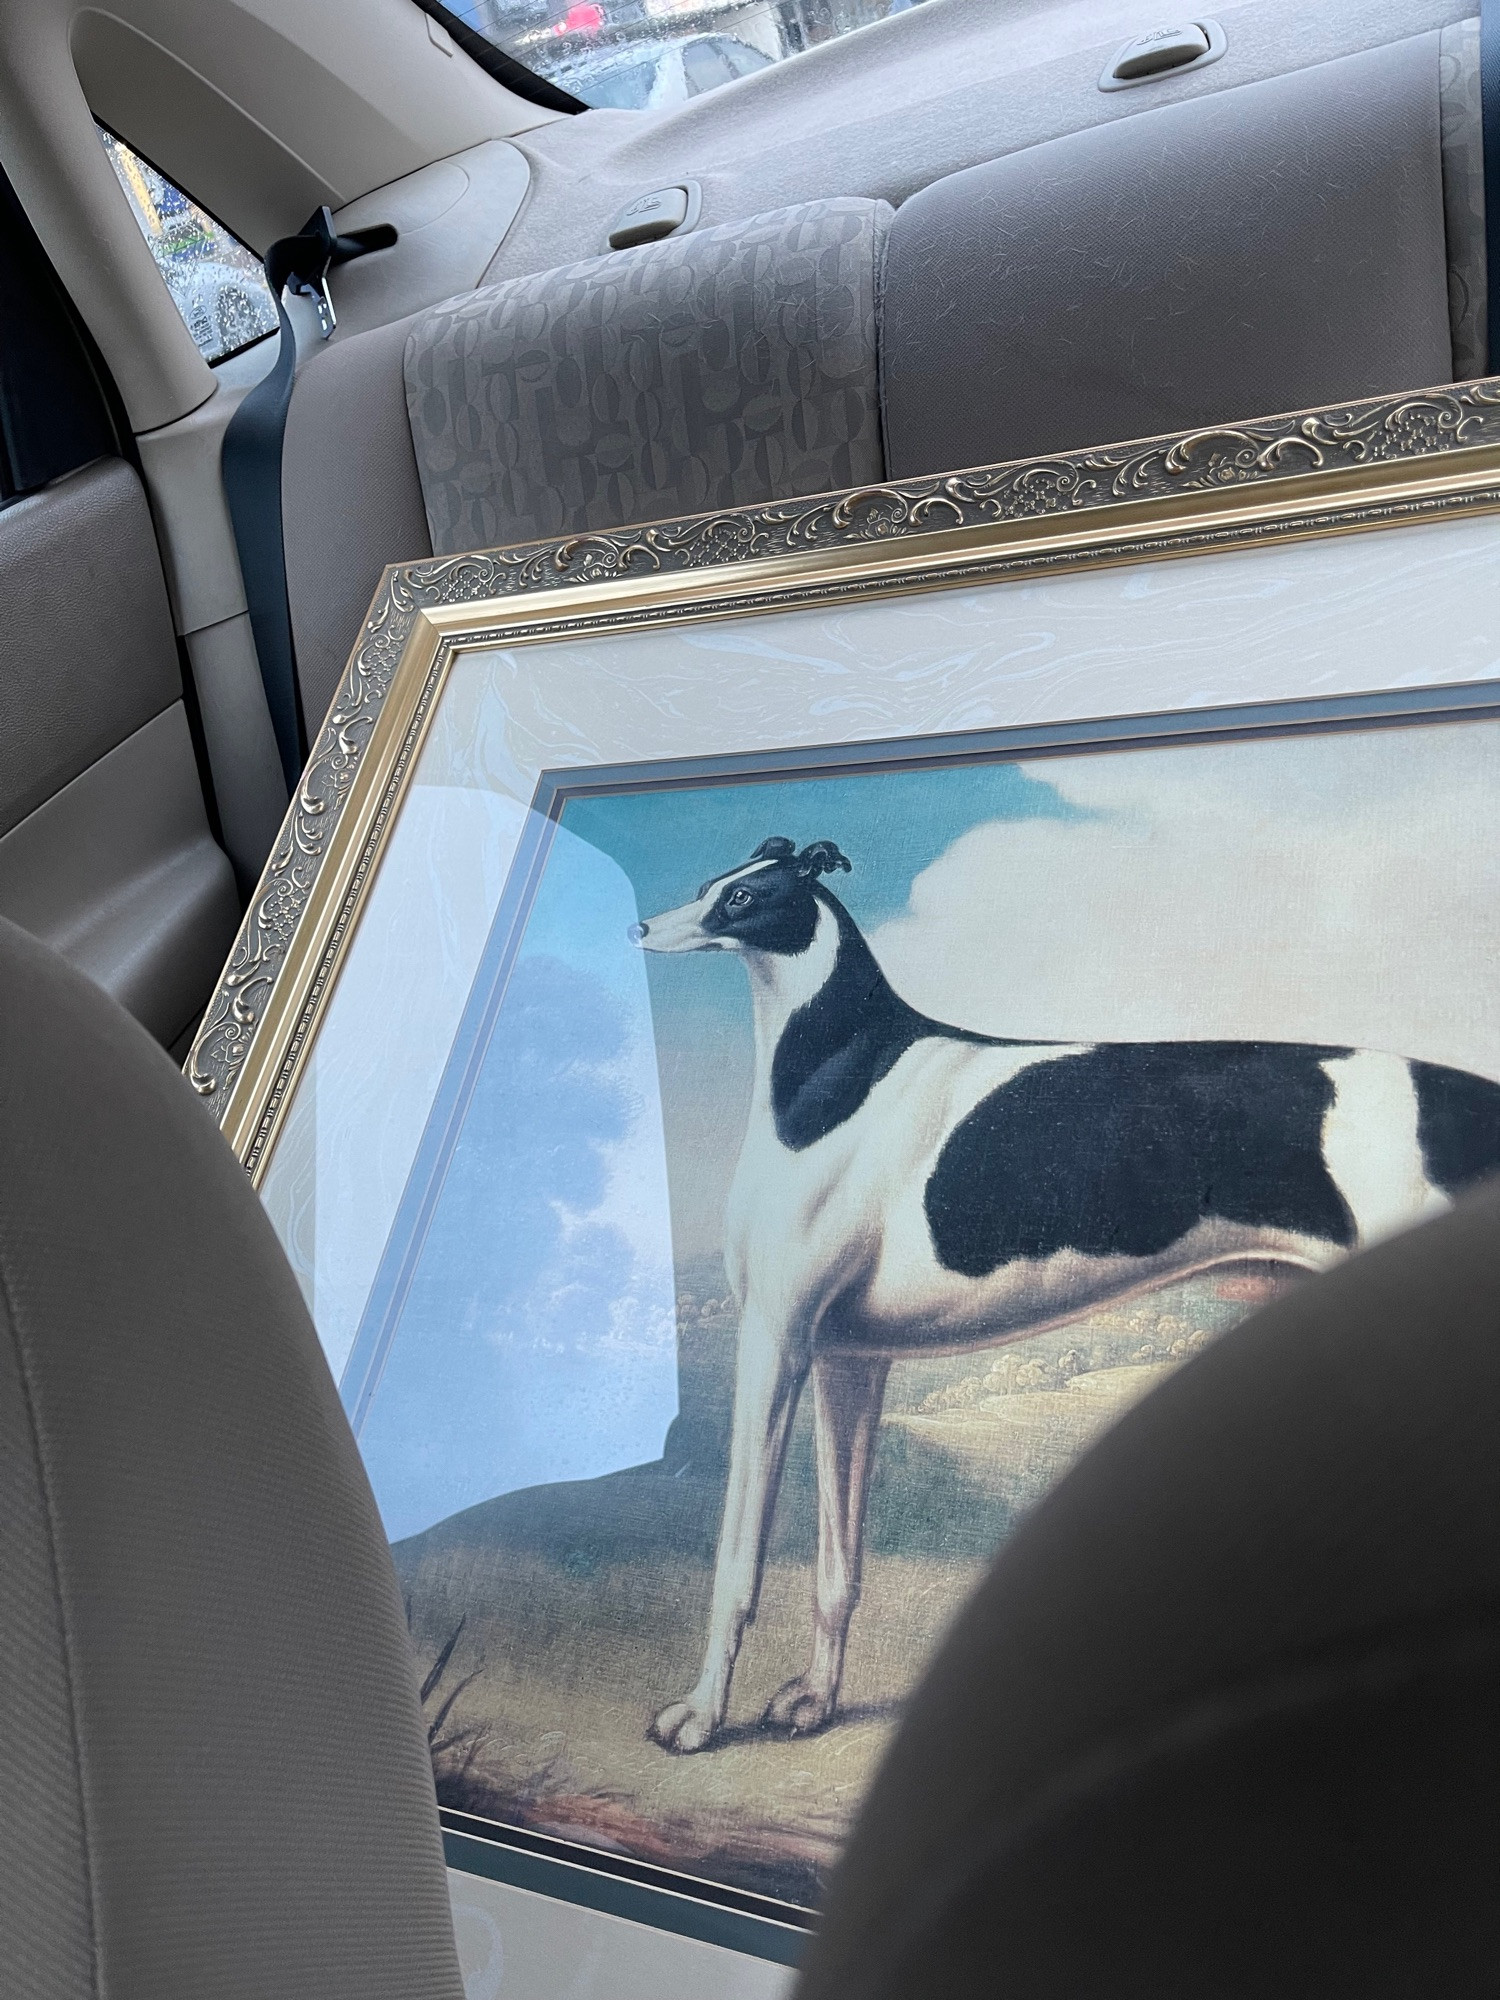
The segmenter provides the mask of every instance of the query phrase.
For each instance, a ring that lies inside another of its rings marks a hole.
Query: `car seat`
[[[1483,374],[1485,276],[1477,21],[1468,21],[1307,69],[1160,107],[1021,150],[930,184],[900,206],[856,198],[817,200],[505,281],[331,346],[302,367],[288,417],[282,472],[286,568],[305,719],[316,733],[385,563],[609,529],[1403,391]]]
[[[866,483],[882,476],[876,364],[876,287],[891,210],[882,202],[828,199],[665,240],[478,291],[330,349],[299,376],[288,420],[282,475],[288,586],[305,711],[314,726],[329,702],[383,564],[397,546],[407,559],[600,530]]]
[[[1500,1970],[1500,1184],[1492,1182],[1451,1213],[1295,1289],[1223,1337],[1123,1417],[1023,1523],[966,1609],[919,1690],[856,1825],[795,2000],[974,2000],[1001,1992],[1040,2000],[1376,2000],[1493,1995]]]
[[[306,1309],[262,1208],[202,1104],[149,1035],[82,975],[10,924],[0,922],[0,1465],[4,1615],[0,1619],[0,1990],[38,2000],[461,2000],[433,1788],[401,1600],[374,1502]]]
[[[888,470],[895,478],[1042,455],[1425,387],[1455,378],[1445,239],[1439,33],[1430,33],[1283,76],[1158,108],[987,163],[926,187],[900,208],[890,235],[882,320],[882,377]]]

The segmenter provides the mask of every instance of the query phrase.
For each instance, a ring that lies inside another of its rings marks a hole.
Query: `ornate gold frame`
[[[1083,566],[1116,565],[1285,539],[1324,536],[1500,507],[1500,379],[1239,425],[607,533],[395,566],[386,572],[186,1063],[190,1082],[210,1103],[233,1149],[258,1183],[454,656],[465,648],[792,607],[835,595],[916,591]]]

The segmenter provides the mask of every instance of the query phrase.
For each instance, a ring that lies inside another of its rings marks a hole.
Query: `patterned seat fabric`
[[[833,490],[883,478],[876,357],[877,294],[891,207],[871,200],[830,198],[504,283],[431,309],[415,322],[404,349],[407,401],[434,554],[438,555]]]
[[[1475,17],[1443,27],[1440,38],[1439,97],[1449,308],[1455,382],[1481,377],[1488,372],[1487,271],[1483,144],[1483,115],[1480,82],[1480,20]]]

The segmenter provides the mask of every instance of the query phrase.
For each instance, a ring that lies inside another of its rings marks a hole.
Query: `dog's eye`
[[[735,888],[727,898],[725,906],[727,910],[744,909],[754,900],[751,892],[743,888]]]

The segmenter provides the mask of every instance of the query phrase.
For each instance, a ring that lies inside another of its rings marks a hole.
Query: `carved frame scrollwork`
[[[500,550],[421,560],[386,571],[188,1058],[187,1072],[252,1175],[259,1179],[455,648],[790,606],[833,594],[913,590],[1084,565],[1146,560],[1274,539],[1332,534],[1500,506],[1500,379],[1126,444]]]

